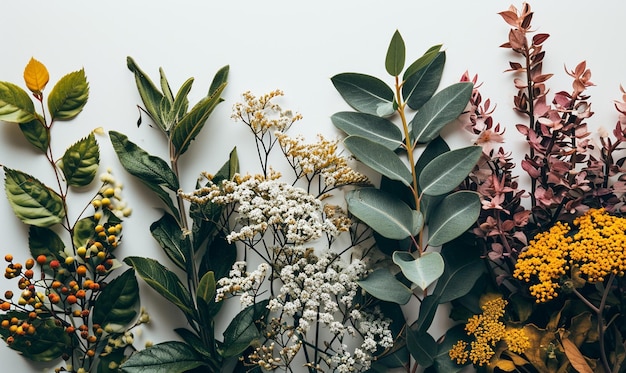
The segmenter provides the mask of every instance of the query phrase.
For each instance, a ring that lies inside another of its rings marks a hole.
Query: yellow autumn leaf
[[[31,58],[24,71],[24,78],[26,85],[31,92],[36,93],[40,93],[45,87],[49,80],[49,74],[47,68],[39,61],[33,58]]]

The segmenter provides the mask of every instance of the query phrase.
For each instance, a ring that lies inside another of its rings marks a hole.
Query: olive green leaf
[[[194,106],[172,129],[171,139],[175,149],[175,153],[174,157],[176,158],[183,154],[188,148],[190,144],[200,132],[210,115],[218,104],[223,101],[221,95],[227,83],[222,83],[222,85],[210,96],[203,99]]]
[[[257,343],[261,343],[262,336],[256,323],[261,319],[265,317],[268,311],[267,306],[269,303],[269,299],[265,299],[246,308],[236,315],[223,333],[224,339],[221,352],[222,356],[227,358],[237,356],[247,349],[250,346]]]
[[[196,295],[198,299],[208,304],[215,299],[216,289],[216,285],[214,273],[211,270],[203,275],[198,285],[197,293]]]
[[[363,74],[355,73],[342,73],[336,75],[331,78],[332,83],[347,103],[357,111],[385,117],[395,113],[394,102],[394,94],[392,89],[381,80],[375,77]]]
[[[172,125],[176,123],[187,113],[188,107],[189,102],[187,97],[191,89],[194,78],[190,78],[182,84],[178,91],[172,104],[171,111],[168,116],[167,127],[169,131]]]
[[[94,237],[95,233],[95,229],[96,223],[92,215],[81,219],[77,221],[73,228],[72,233],[72,240],[74,247],[79,248],[77,247],[86,246],[90,240]]]
[[[48,96],[48,108],[53,120],[69,120],[77,116],[83,109],[87,102],[89,94],[89,86],[83,69],[70,73],[61,78],[55,85]]]
[[[7,82],[0,82],[0,120],[15,123],[25,123],[37,119],[37,115],[35,111],[34,105],[27,92],[14,84]]]
[[[53,318],[35,318],[32,323],[36,330],[36,335],[32,336],[27,335],[23,337],[17,338],[8,346],[12,349],[20,352],[22,356],[32,361],[39,362],[49,362],[57,359],[72,349],[71,338],[65,331],[64,327],[57,324]],[[28,319],[28,314],[21,312],[9,312],[0,316],[2,320],[10,320],[13,316],[21,320]],[[0,328],[0,335],[5,339],[12,334],[8,328]]]
[[[400,181],[407,186],[412,185],[412,176],[411,172],[404,162],[400,159],[396,153],[383,145],[363,137],[357,136],[349,136],[343,140],[345,147],[360,161],[371,168],[392,180]]]
[[[5,175],[5,190],[10,204],[16,216],[24,223],[41,227],[47,227],[61,222],[65,215],[62,198],[56,192],[49,188],[32,176],[22,172],[4,167]]]
[[[468,104],[473,88],[473,83],[461,82],[463,83],[457,83],[445,88],[436,94],[421,107],[411,122],[413,137],[417,143],[426,143],[438,136],[441,130],[460,115]]]
[[[65,247],[63,240],[59,237],[57,233],[50,229],[31,225],[29,229],[28,243],[31,256],[36,259],[40,255],[46,255],[48,264],[53,259],[61,260]]]
[[[127,67],[134,75],[139,94],[144,104],[145,109],[152,119],[164,132],[167,131],[160,114],[161,113],[160,108],[161,102],[164,98],[163,94],[158,89],[150,79],[137,65],[131,57],[127,57]]]
[[[102,327],[115,332],[123,332],[127,326],[137,317],[139,306],[139,286],[133,269],[131,268],[109,282],[102,292],[97,298],[93,310],[93,323],[102,325]]]
[[[172,272],[155,260],[150,258],[131,256],[124,259],[125,263],[133,267],[139,276],[151,287],[169,301],[175,305],[187,315],[192,317],[194,316],[193,307],[193,302],[190,293],[180,281],[178,277]]]
[[[470,146],[443,153],[432,160],[424,167],[420,174],[418,183],[423,194],[434,196],[445,194],[457,188],[461,182],[465,179],[475,166],[482,153],[482,147],[478,146]]]
[[[414,258],[411,253],[403,251],[397,251],[392,254],[393,262],[398,265],[406,278],[417,286],[422,291],[423,291],[440,277],[444,270],[444,262],[440,253],[436,252],[430,252],[422,254],[419,258]]]
[[[407,78],[402,87],[402,94],[404,99],[409,107],[414,110],[419,110],[435,93],[440,84],[444,68],[446,58],[445,52],[437,52],[430,62],[418,70]]]
[[[368,293],[378,299],[399,304],[404,304],[408,303],[412,295],[412,291],[395,277],[387,268],[379,268],[370,273],[367,278],[358,281],[358,284]]]
[[[476,221],[480,213],[481,207],[480,199],[477,193],[469,191],[459,191],[445,197],[437,209],[432,214],[429,226],[429,237],[428,244],[432,246],[439,246],[459,236],[472,226]]]
[[[222,85],[226,83],[228,78],[229,72],[229,65],[225,65],[217,71],[210,85],[209,90],[207,95],[212,96],[219,90]]]
[[[65,176],[68,185],[76,187],[84,187],[91,183],[95,177],[99,166],[99,147],[94,134],[90,133],[89,135],[68,147],[58,164]]]
[[[433,364],[438,347],[436,342],[430,334],[426,333],[419,333],[409,328],[405,328],[407,343],[407,347],[411,355],[421,367],[426,368]]]
[[[185,343],[177,341],[170,341],[157,344],[132,354],[120,367],[122,372],[129,373],[143,373],[147,372],[156,373],[180,373],[190,371],[198,367],[205,365],[200,356],[190,346]]]
[[[393,35],[389,46],[387,52],[385,62],[385,66],[388,73],[392,76],[399,76],[402,71],[404,67],[406,50],[405,49],[405,44],[398,30],[396,30]]]
[[[338,112],[331,116],[331,120],[334,126],[346,133],[348,135],[356,135],[370,140],[386,147],[391,150],[396,150],[402,143],[402,132],[394,123],[387,119],[371,114],[356,112]]]
[[[50,143],[50,134],[49,130],[43,123],[42,119],[33,119],[33,120],[19,124],[20,129],[24,135],[28,142],[40,150],[45,153]]]
[[[183,270],[187,270],[187,262],[189,261],[192,254],[191,243],[188,236],[183,235],[183,232],[175,218],[166,212],[160,219],[151,224],[150,231],[152,235],[175,265]]]

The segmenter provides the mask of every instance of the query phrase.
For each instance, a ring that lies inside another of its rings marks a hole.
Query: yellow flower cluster
[[[504,341],[511,352],[521,353],[530,346],[528,339],[523,330],[514,328],[508,327],[500,320],[504,315],[504,309],[508,302],[500,297],[486,301],[482,307],[483,314],[475,315],[468,320],[465,328],[468,334],[474,336],[475,340],[469,344],[469,352],[467,342],[460,340],[450,349],[449,354],[450,358],[459,364],[463,364],[469,360],[474,364],[481,366],[488,363],[495,353],[494,348],[498,342]]]
[[[604,209],[593,209],[575,219],[573,223],[577,228],[576,232],[571,235],[569,225],[562,223],[555,224],[549,231],[538,234],[531,242],[527,250],[520,254],[513,274],[515,278],[528,282],[534,282],[529,288],[532,295],[536,297],[538,303],[550,300],[558,295],[559,281],[571,268],[577,268],[582,276],[590,283],[603,282],[606,276],[611,274],[623,276],[626,269],[626,253],[624,249],[626,242],[626,218],[609,215]]]

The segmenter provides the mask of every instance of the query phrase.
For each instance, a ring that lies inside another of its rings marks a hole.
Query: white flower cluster
[[[246,272],[247,266],[246,262],[239,261],[234,263],[228,277],[220,278],[216,284],[220,286],[216,291],[216,302],[222,301],[228,294],[239,295],[242,308],[246,308],[254,303],[255,298],[254,296],[263,282],[271,266],[266,263],[261,263],[256,270],[250,273]]]
[[[267,94],[263,95],[258,98],[249,91],[243,93],[244,103],[236,103],[233,107],[232,119],[241,120],[251,128],[254,133],[265,133],[271,129],[283,131],[290,127],[293,123],[301,118],[301,114],[295,114],[289,110],[284,110],[277,104],[270,101],[275,97],[284,95],[281,90],[275,90]]]

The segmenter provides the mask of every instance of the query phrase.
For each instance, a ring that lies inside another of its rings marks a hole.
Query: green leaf
[[[133,267],[143,280],[166,299],[175,305],[184,312],[187,316],[193,316],[193,302],[189,292],[174,273],[169,270],[154,259],[139,257],[135,257],[131,256],[124,259],[125,263]]]
[[[211,303],[215,298],[216,292],[216,285],[214,273],[211,270],[203,275],[199,282],[197,291],[196,296],[198,300],[201,300],[207,304]]]
[[[357,111],[379,116],[384,117],[391,115],[395,112],[394,103],[394,95],[393,91],[389,86],[379,79],[368,75],[356,73],[342,73],[331,78],[332,83],[347,103]]]
[[[30,253],[33,258],[36,258],[40,255],[46,255],[48,264],[53,259],[62,260],[62,256],[61,253],[64,253],[65,247],[64,243],[57,233],[48,228],[44,228],[31,225],[29,228],[29,235],[28,242]]]
[[[414,324],[410,327],[419,333],[426,333],[432,324],[437,310],[440,303],[439,300],[439,296],[431,294],[423,299],[420,305],[418,317]]]
[[[378,299],[403,305],[404,304],[408,303],[412,295],[412,291],[401,282],[386,268],[379,268],[370,273],[366,279],[358,281],[358,284],[368,293]]]
[[[346,133],[348,135],[356,135],[370,140],[386,147],[391,150],[396,150],[402,143],[403,136],[401,131],[394,123],[387,119],[372,114],[356,112],[338,112],[331,116],[331,120],[334,126]]]
[[[215,108],[222,100],[220,96],[226,85],[224,82],[212,95],[205,98],[198,103],[173,127],[172,132],[171,139],[176,151],[175,158],[185,153],[191,143],[200,132],[212,112]]]
[[[35,111],[34,105],[27,92],[12,83],[6,82],[0,82],[0,120],[15,123],[26,123],[37,119],[37,115]]]
[[[393,253],[393,262],[399,266],[404,276],[418,287],[422,291],[424,291],[441,276],[444,270],[444,260],[438,252],[431,252],[425,253],[420,257],[416,258],[410,253],[402,251],[397,251]]]
[[[429,225],[429,237],[428,244],[432,246],[439,246],[459,236],[471,227],[476,221],[480,213],[481,205],[480,199],[477,193],[469,191],[459,191],[447,196],[433,213]]]
[[[63,171],[68,185],[76,187],[83,187],[88,185],[95,178],[99,165],[99,149],[98,144],[93,133],[90,133],[89,135],[70,146],[65,152],[59,163],[59,168]]]
[[[164,125],[160,113],[160,104],[163,98],[163,94],[158,89],[150,79],[137,65],[131,57],[127,57],[127,67],[134,74],[137,88],[146,110],[152,119],[159,127],[162,131],[166,132],[167,130]]]
[[[219,90],[221,86],[227,83],[229,72],[229,64],[219,69],[214,76],[212,81],[207,95],[212,96]]]
[[[122,347],[113,349],[110,353],[105,354],[101,354],[98,356],[96,373],[119,373],[119,366],[126,358],[125,349],[126,348]]]
[[[412,176],[411,172],[397,154],[388,148],[380,144],[363,137],[357,136],[350,136],[343,140],[345,147],[360,161],[371,168],[392,180],[397,180],[402,182],[409,187],[412,183]]]
[[[444,68],[446,57],[445,52],[439,52],[434,54],[434,58],[425,66],[409,77],[402,86],[402,94],[404,99],[409,107],[414,110],[419,110],[435,93],[440,84]]]
[[[484,267],[481,263],[480,252],[473,239],[471,243],[462,242],[457,244],[456,241],[444,246],[441,252],[445,262],[445,267],[444,272],[437,283],[433,293],[437,295],[440,303],[448,302],[459,298],[469,293],[476,282],[484,272]]]
[[[97,298],[93,310],[93,323],[100,324],[103,328],[117,332],[123,332],[130,323],[137,317],[139,305],[139,287],[133,269],[128,269],[119,276],[115,278],[108,284]]]
[[[175,97],[171,110],[171,124],[176,123],[187,113],[188,107],[189,102],[187,97],[191,89],[194,79],[190,78],[181,86]],[[170,128],[168,125],[168,129]]]
[[[71,353],[71,337],[67,334],[62,326],[56,324],[55,320],[51,318],[42,319],[38,318],[32,321],[32,325],[36,328],[36,334],[32,336],[27,335],[16,339],[9,347],[14,350],[20,352],[23,357],[36,362],[49,362],[57,359],[65,353]],[[28,315],[25,313],[9,312],[0,316],[0,319],[5,319],[10,320],[12,316],[22,320],[28,319]],[[8,328],[0,328],[0,335],[5,339],[11,334]]]
[[[457,365],[449,356],[449,351],[452,347],[455,344],[460,340],[464,340],[469,343],[470,342],[469,337],[464,329],[465,325],[463,324],[459,324],[449,329],[445,334],[438,346],[436,355],[434,357],[434,364],[425,371],[431,373],[438,373],[442,372],[451,373],[456,373],[465,370],[463,365]]]
[[[402,71],[404,67],[405,59],[405,44],[398,30],[396,30],[392,38],[386,54],[385,65],[387,72],[392,76],[399,76]]]
[[[156,373],[181,373],[205,365],[200,356],[197,355],[193,348],[185,343],[177,341],[169,341],[160,343],[134,353],[121,366],[121,371],[128,373],[143,373],[147,372]]]
[[[482,147],[478,146],[471,146],[463,148],[457,149],[445,153],[438,156],[427,164],[423,169],[419,177],[419,185],[423,194],[435,196],[445,194],[457,188],[461,182],[465,179],[475,166],[482,153]]]
[[[415,216],[412,209],[402,201],[387,193],[374,188],[361,188],[347,193],[346,198],[349,211],[358,218],[368,225],[375,231],[384,237],[399,240],[412,236],[414,232],[415,222],[414,223]]]
[[[77,247],[86,246],[90,240],[94,237],[95,233],[95,229],[96,223],[92,216],[78,220],[74,226],[72,233],[72,239],[74,247],[79,248]]]
[[[43,124],[41,119],[33,119],[33,120],[19,124],[20,129],[24,135],[28,142],[40,150],[45,153],[50,143],[50,133],[47,127]]]
[[[174,97],[171,90],[170,86],[165,74],[164,69],[160,67],[159,70],[160,78],[160,82],[161,88],[164,98],[165,99],[161,102],[166,101],[171,105],[172,105],[174,101]]]
[[[419,365],[420,367],[427,368],[433,364],[438,348],[437,344],[431,335],[427,333],[417,333],[410,328],[406,328],[407,347],[410,353]]]
[[[256,324],[260,319],[264,318],[268,311],[266,307],[269,303],[269,298],[249,306],[236,315],[223,333],[224,339],[221,354],[225,358],[237,356],[247,349],[250,345],[260,344],[262,336]]]
[[[61,78],[52,89],[48,98],[48,108],[51,114],[52,120],[69,120],[77,116],[83,109],[87,102],[89,94],[89,86],[85,74],[84,69],[70,73]]]
[[[457,83],[445,88],[436,94],[421,107],[411,122],[414,142],[422,143],[426,143],[438,136],[443,127],[457,118],[463,112],[469,101],[473,88],[473,83],[462,82],[464,83]]]
[[[209,365],[213,364],[214,366],[212,371],[219,371],[219,360],[220,358],[215,351],[215,344],[210,346],[206,346],[205,344],[196,333],[184,328],[177,328],[173,330],[182,338],[182,339],[187,345],[195,350],[199,354],[207,358],[202,360],[204,360],[205,364]],[[207,333],[211,338],[213,331],[208,326],[204,325],[203,324],[203,328],[206,328]],[[214,360],[218,360],[217,362]]]
[[[187,264],[193,254],[191,248],[191,243],[188,236],[184,235],[182,230],[175,218],[166,212],[160,219],[151,224],[150,231],[152,235],[175,265],[183,270],[187,270]]]
[[[202,274],[206,273],[210,271],[214,273],[214,277],[218,279],[227,276],[237,258],[237,248],[234,242],[229,243],[223,236],[219,235],[208,246],[201,261],[199,273]]]
[[[403,81],[405,81],[412,77],[416,73],[431,64],[433,60],[437,58],[440,52],[442,45],[440,44],[431,47],[420,57],[409,66],[405,71],[403,77]],[[445,53],[444,51],[440,53]]]
[[[63,200],[59,195],[32,176],[22,172],[4,167],[5,175],[5,188],[8,200],[16,216],[24,223],[41,227],[47,227],[61,222],[65,215],[65,211],[63,207]]]
[[[442,137],[438,136],[435,138],[426,145],[426,147],[419,157],[415,164],[414,170],[416,174],[416,178],[419,180],[422,171],[428,163],[429,163],[434,159],[439,156],[450,151],[450,149],[448,145]]]

